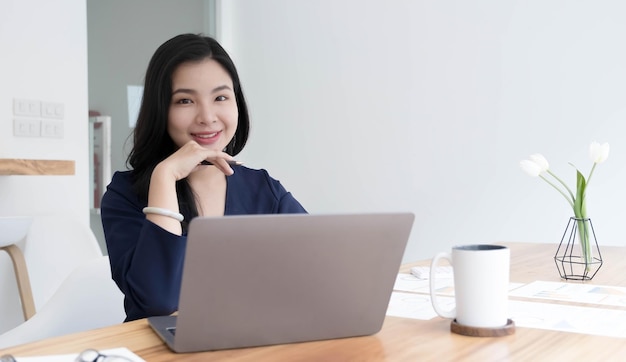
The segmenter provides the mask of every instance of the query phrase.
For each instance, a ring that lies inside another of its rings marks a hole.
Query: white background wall
[[[89,205],[88,182],[87,71],[87,42],[85,0],[0,0],[0,158],[52,159],[75,160],[76,174],[69,176],[0,176],[0,216],[30,215],[62,215],[88,226]],[[38,100],[64,104],[64,139],[13,137],[13,98]],[[19,299],[7,297],[17,295],[17,289],[10,261],[6,253],[0,253],[0,333],[22,321]],[[29,268],[51,268],[55,263],[32,265],[27,263]]]
[[[417,216],[405,261],[428,257],[455,244],[506,241],[559,242],[572,211],[561,195],[540,180],[530,178],[519,169],[518,162],[536,151],[546,155],[554,171],[574,187],[575,172],[568,162],[576,164],[586,175],[591,167],[586,148],[592,140],[612,143],[610,159],[596,169],[588,194],[588,209],[601,245],[624,244],[622,229],[626,183],[624,138],[626,134],[626,21],[626,3],[620,0],[584,1],[551,0],[517,1],[485,0],[463,1],[404,1],[344,0],[295,1],[271,0],[263,1],[221,1],[219,35],[237,63],[253,117],[250,144],[240,158],[249,166],[267,168],[312,212],[413,211]],[[549,264],[553,255],[545,255]]]
[[[88,201],[87,72],[87,42],[85,8],[85,0],[60,0],[52,2],[41,0],[0,0],[0,9],[0,104],[0,158],[52,159],[71,160],[76,161],[76,174],[72,176],[0,176],[0,216],[60,214],[64,213],[88,223]],[[64,139],[13,137],[13,101],[15,99],[31,99],[65,104]]]

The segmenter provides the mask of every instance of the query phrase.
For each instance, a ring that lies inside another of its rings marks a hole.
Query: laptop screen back
[[[283,215],[230,216],[217,218],[195,218],[190,224],[180,298],[174,349],[180,352],[200,351],[299,342],[374,334],[381,328],[393,286],[411,230],[414,215],[409,213],[322,215]]]

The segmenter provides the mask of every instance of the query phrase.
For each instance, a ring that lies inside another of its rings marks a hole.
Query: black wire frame
[[[554,259],[560,275],[562,279],[584,281],[592,280],[601,267],[603,263],[594,228],[590,218],[580,218],[570,217],[567,225],[556,253]],[[591,260],[587,261],[582,254],[582,247],[577,237],[579,231],[577,226],[579,222],[583,222],[584,224],[590,226],[582,228],[584,233],[590,230],[589,237],[590,248],[592,256]]]

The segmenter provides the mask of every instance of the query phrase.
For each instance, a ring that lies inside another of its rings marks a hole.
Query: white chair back
[[[76,218],[69,217],[65,215],[45,215],[43,216],[34,216],[28,232],[24,238],[15,244],[23,253],[28,273],[35,311],[39,310],[47,302],[73,270],[86,261],[102,256],[102,251],[93,233],[88,225]],[[12,266],[11,259],[3,251],[0,255],[0,309],[0,334],[9,330],[24,322],[25,318],[21,312],[20,295]]]
[[[108,256],[101,256],[87,262],[74,270],[63,282],[56,292],[45,305],[41,307],[33,317],[20,325],[0,335],[0,349],[38,340],[103,327],[123,322],[125,315],[123,304],[123,295],[111,277],[109,262]]]

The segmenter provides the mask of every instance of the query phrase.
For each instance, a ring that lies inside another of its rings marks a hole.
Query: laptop
[[[177,315],[149,317],[148,323],[174,352],[194,352],[291,343],[369,335],[377,333],[382,327],[393,287],[409,237],[414,219],[413,213],[378,213],[374,214],[336,214],[332,215],[288,214],[211,217],[197,217],[190,222]]]

